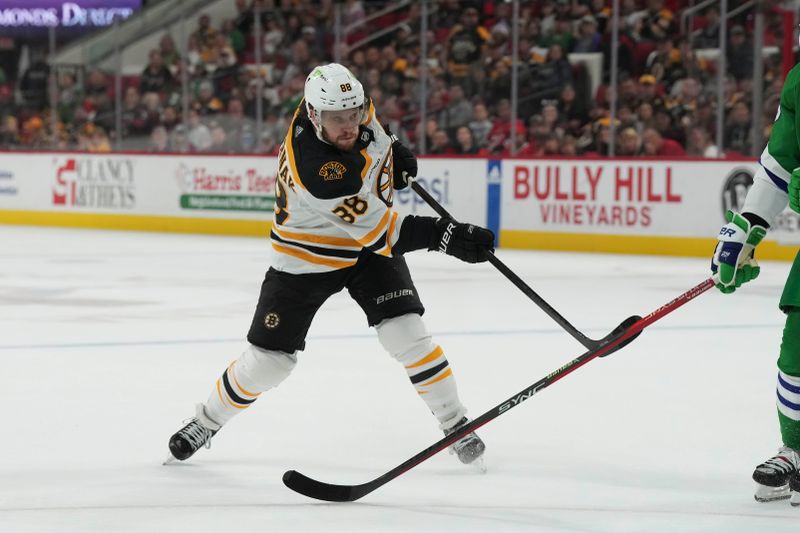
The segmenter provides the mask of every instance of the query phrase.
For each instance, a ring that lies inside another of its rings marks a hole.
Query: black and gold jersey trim
[[[336,249],[305,244],[282,238],[273,230],[270,235],[270,238],[285,245],[297,247],[319,255],[342,258],[356,258],[359,256],[360,250],[356,250]]]

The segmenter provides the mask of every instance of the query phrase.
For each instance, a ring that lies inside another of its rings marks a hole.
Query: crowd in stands
[[[545,156],[606,156],[611,138],[611,0],[521,0],[520,9],[517,119],[512,125],[511,90],[512,3],[502,1],[432,0],[427,35],[427,58],[421,58],[419,1],[365,23],[365,18],[386,6],[384,2],[344,0],[341,25],[350,29],[338,51],[372,98],[381,121],[409,145],[420,147],[423,135],[427,154],[455,154]],[[115,111],[114,74],[93,67],[78,71],[49,66],[42,51],[33,50],[31,64],[17,79],[10,75],[0,86],[0,146],[4,149],[63,149],[105,152],[117,148],[158,152],[246,153],[276,154],[289,121],[302,96],[305,78],[313,66],[335,58],[334,9],[333,0],[232,0],[237,15],[216,25],[205,13],[192,20],[187,47],[176,46],[176,36],[164,33],[140,75],[123,77],[120,132]],[[697,51],[718,48],[720,17],[716,4],[694,15],[690,29],[681,34],[680,14],[690,0],[620,0],[621,9],[615,145],[618,156],[717,157],[721,149],[716,143],[716,61]],[[722,151],[727,155],[750,155],[752,148],[752,11],[746,11],[728,22],[727,68],[723,103],[726,120]],[[779,55],[765,57],[762,147],[778,105],[782,75]],[[783,31],[780,15],[767,8],[767,45],[780,45]],[[602,55],[602,76],[594,86],[585,63],[571,53]],[[427,69],[426,117],[422,121],[420,64]],[[55,109],[51,105],[48,80],[52,74],[56,80]],[[380,38],[358,43],[379,30],[387,30]],[[511,147],[513,127],[518,146]],[[728,0],[732,9],[742,2]]]

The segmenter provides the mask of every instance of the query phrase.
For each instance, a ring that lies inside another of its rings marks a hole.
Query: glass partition
[[[289,0],[233,0],[213,3],[179,0],[157,4],[160,21],[146,10],[124,25],[121,17],[102,39],[88,39],[77,53],[54,55],[66,38],[60,26],[21,47],[14,37],[0,37],[0,143],[4,148],[65,150],[275,154],[302,95],[305,78],[314,65],[339,59],[362,81],[384,124],[419,153],[495,156],[691,156],[756,155],[762,150],[775,114],[787,62],[787,43],[794,43],[794,12],[736,0],[681,1],[565,0],[476,2],[465,0],[375,1]],[[2,61],[8,48],[16,50],[13,61]]]

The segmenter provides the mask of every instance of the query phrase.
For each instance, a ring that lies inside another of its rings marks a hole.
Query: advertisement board
[[[23,36],[40,35],[47,32],[49,28],[57,28],[60,33],[64,32],[75,33],[112,25],[115,19],[125,20],[141,7],[143,0],[0,0],[0,30],[4,35]]]
[[[511,160],[503,161],[502,246],[684,255],[706,255],[714,237],[725,222],[724,215],[727,209],[740,210],[757,168],[757,161],[689,160],[685,161],[576,159],[572,160]],[[786,209],[766,238],[779,246],[800,242],[800,227],[798,215]],[[782,259],[795,252],[767,246]]]
[[[499,238],[499,246],[511,248],[702,256],[709,256],[727,209],[740,210],[757,168],[753,161],[682,160],[678,161],[575,159],[567,160],[533,159],[420,158],[418,181],[455,218],[491,228]],[[50,153],[5,153],[0,164],[0,223],[7,223],[265,236],[268,232],[275,203],[276,157],[247,156]],[[764,243],[759,246],[760,259],[793,259],[800,241],[800,216],[787,209],[777,218]],[[435,216],[435,212],[410,188],[394,192],[393,208],[402,214]]]
[[[263,235],[271,222],[275,200],[275,180],[278,164],[277,157],[234,156],[44,153],[39,154],[7,153],[0,167],[0,222],[11,222],[134,229],[146,229]],[[432,196],[457,217],[484,225],[486,217],[485,172],[474,172],[475,163],[467,160],[422,160],[420,164],[419,183],[431,192]],[[394,208],[402,214],[435,214],[414,192],[407,188],[394,194]]]

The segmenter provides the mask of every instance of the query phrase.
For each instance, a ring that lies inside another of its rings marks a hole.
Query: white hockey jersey
[[[397,242],[403,217],[392,209],[392,159],[391,140],[377,120],[371,103],[366,121],[359,128],[359,137],[352,151],[344,152],[318,139],[300,103],[279,152],[279,169],[276,187],[276,201],[271,234],[272,247],[274,251],[272,265],[275,269],[295,274],[326,272],[354,266],[363,249],[390,257],[393,244]]]

